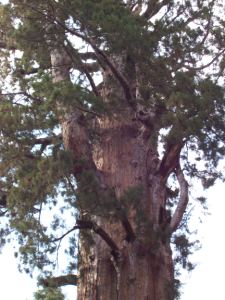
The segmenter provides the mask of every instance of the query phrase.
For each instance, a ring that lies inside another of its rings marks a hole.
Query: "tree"
[[[28,272],[37,267],[46,271],[49,277],[43,281],[44,285],[49,282],[55,286],[62,285],[49,272],[49,266],[54,266],[54,255],[63,239],[70,237],[67,251],[71,257],[66,278],[73,278],[73,284],[78,284],[78,299],[131,299],[168,300],[177,297],[177,281],[175,277],[175,262],[191,269],[188,257],[193,245],[186,236],[190,182],[197,177],[206,189],[222,176],[218,168],[218,163],[225,153],[224,90],[222,83],[225,64],[224,58],[225,46],[224,21],[220,16],[224,4],[218,0],[177,1],[165,0],[158,1],[108,0],[20,1],[12,0],[6,5],[1,5],[1,91],[0,114],[1,142],[0,147],[1,203],[1,214],[6,226],[0,231],[3,243],[7,234],[13,229],[20,244],[19,253],[22,259],[22,264]],[[48,213],[50,218],[50,209],[56,212],[49,230],[42,215]],[[173,261],[171,247],[173,241],[181,255]],[[72,215],[74,222],[72,227],[68,229],[68,214]],[[76,247],[77,230],[79,230],[79,246]],[[198,201],[205,202],[204,198],[199,196]]]
[[[57,288],[46,288],[44,289],[40,289],[34,294],[35,298],[33,299],[38,300],[63,300],[65,299],[64,296],[61,291]]]

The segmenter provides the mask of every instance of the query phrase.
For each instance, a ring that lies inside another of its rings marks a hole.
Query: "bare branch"
[[[6,208],[7,204],[7,197],[6,193],[1,190],[0,191],[0,207]]]
[[[166,179],[173,170],[177,167],[179,160],[179,156],[182,148],[184,144],[184,142],[180,142],[178,143],[169,145],[165,152],[160,165],[159,169],[159,173]]]
[[[88,68],[87,64],[84,64],[80,58],[79,57],[77,53],[75,53],[75,58],[73,54],[74,50],[74,49],[68,39],[67,38],[67,42],[69,46],[69,50],[68,48],[65,48],[65,50],[70,58],[72,62],[76,62],[77,59],[80,69],[81,72],[82,70],[85,74],[92,88],[93,93],[98,97],[99,96],[100,96],[94,81],[92,77]]]
[[[83,60],[87,60],[89,59],[97,61],[96,60],[97,58],[95,52],[90,52],[90,51],[88,52],[79,52],[79,57]]]
[[[124,91],[124,92],[126,99],[131,107],[135,110],[135,104],[133,101],[133,97],[131,89],[129,84],[127,80],[122,73],[118,70],[117,66],[113,63],[103,50],[102,50],[97,47],[92,39],[84,35],[73,29],[66,26],[58,20],[53,20],[58,23],[58,25],[62,27],[65,31],[82,39],[89,44],[90,44],[95,52],[96,56],[99,61],[104,61],[120,84]]]
[[[188,184],[180,167],[180,164],[176,169],[175,173],[180,187],[180,198],[177,206],[173,216],[172,217],[170,224],[170,227],[172,232],[176,231],[182,220],[183,215],[185,211],[189,200],[188,193]]]
[[[92,230],[102,238],[108,245],[111,249],[112,251],[112,255],[117,259],[119,255],[119,249],[115,242],[114,241],[103,228],[102,228],[95,223],[91,221],[82,220],[78,220],[77,223],[78,226],[80,226],[80,229],[90,229]]]
[[[1,190],[0,191],[0,217],[4,216],[8,211],[6,208],[7,208],[7,193]]]
[[[76,225],[73,227],[61,236],[60,237],[53,240],[50,242],[56,243],[54,242],[59,242],[68,235],[72,232],[79,229],[83,229],[78,225]]]
[[[17,50],[17,47],[14,45],[9,45],[5,42],[4,41],[0,41],[0,49],[12,50],[13,51]]]
[[[84,72],[84,65],[85,67],[85,71],[89,72],[90,73],[98,72],[99,70],[99,66],[96,62],[90,63],[84,63],[81,61],[79,65],[74,59],[73,61],[74,63],[73,68],[79,71]],[[36,74],[42,69],[43,70],[47,70],[52,68],[52,67],[49,63],[49,65],[37,67],[34,67],[28,70],[22,69],[17,69],[16,68],[15,73],[23,76],[27,75],[31,75]],[[61,66],[54,66],[57,67],[63,67]]]
[[[191,66],[184,64],[183,67],[189,70],[194,71],[199,71],[209,67],[210,66],[221,56],[225,53],[225,49],[222,50],[216,54],[214,58],[208,63],[204,65],[197,67]]]
[[[54,242],[61,241],[62,239],[72,232],[78,229],[87,229],[92,230],[102,238],[112,250],[112,255],[116,258],[118,258],[119,253],[119,249],[115,242],[112,239],[105,230],[92,221],[86,220],[77,220],[76,225],[60,237],[53,240],[51,241]]]
[[[59,135],[50,137],[38,138],[34,139],[30,142],[32,142],[32,144],[37,145],[37,144],[46,145],[46,146],[52,144],[53,144],[54,140],[59,139],[61,142],[62,140],[62,136],[61,134]]]
[[[120,202],[119,202],[116,197],[116,207],[118,216],[125,230],[126,234],[126,241],[131,242],[133,242],[134,241],[136,237],[133,229],[128,219],[127,215]]]
[[[149,0],[147,6],[146,10],[145,11],[142,16],[146,18],[146,19],[150,19],[160,11],[162,7],[170,3],[172,1],[170,0],[161,0],[163,1],[155,0]]]
[[[69,285],[73,285],[77,286],[78,278],[78,276],[73,274],[67,274],[69,275],[65,275],[56,277],[49,277],[45,279],[42,279],[39,281],[41,285],[43,285],[45,287],[59,287]]]

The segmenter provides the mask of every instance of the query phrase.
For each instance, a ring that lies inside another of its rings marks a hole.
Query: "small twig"
[[[185,68],[192,71],[199,71],[209,67],[210,66],[222,55],[225,53],[225,49],[222,50],[216,54],[216,56],[208,63],[204,65],[197,67],[189,66],[185,64],[182,66]]]

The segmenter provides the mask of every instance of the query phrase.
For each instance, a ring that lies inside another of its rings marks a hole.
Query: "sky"
[[[209,212],[211,214],[202,217],[202,214],[197,206],[191,222],[191,230],[199,229],[195,239],[201,240],[202,248],[191,257],[191,261],[197,264],[195,269],[190,274],[182,273],[182,281],[185,283],[182,290],[183,294],[180,300],[210,300],[214,299],[219,300],[225,299],[225,286],[224,282],[225,262],[224,254],[225,252],[225,236],[224,232],[225,224],[225,189],[224,184],[220,182],[207,191]],[[14,257],[12,245],[7,245],[0,256],[0,271],[1,293],[1,299],[12,300],[10,299],[25,300],[32,300],[34,291],[37,289],[35,279],[31,279],[28,275],[19,273],[17,269],[17,263]],[[66,294],[66,300],[75,300],[76,287],[66,287],[62,289]],[[198,193],[199,187],[195,186],[194,192]],[[202,223],[199,222],[200,215],[202,218]]]

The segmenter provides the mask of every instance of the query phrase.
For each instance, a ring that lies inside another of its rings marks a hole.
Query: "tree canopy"
[[[127,108],[135,112],[137,119],[155,133],[149,136],[149,143],[157,145],[161,159],[160,172],[168,178],[169,208],[172,212],[177,205],[180,186],[186,184],[178,167],[177,180],[170,172],[178,164],[177,157],[181,157],[181,167],[186,177],[199,179],[205,189],[212,186],[217,178],[224,179],[218,165],[225,153],[225,108],[224,103],[225,37],[224,2],[219,0],[163,0],[159,1],[107,0],[39,0],[10,0],[8,4],[0,5],[0,176],[1,246],[10,238],[16,238],[20,245],[17,255],[21,257],[23,267],[30,273],[35,266],[49,275],[57,262],[55,255],[64,237],[70,237],[65,249],[69,256],[67,268],[69,273],[76,271],[77,241],[76,229],[87,228],[105,236],[95,224],[77,220],[81,211],[94,216],[108,217],[115,207],[113,190],[103,193],[98,181],[88,169],[83,173],[78,187],[76,179],[80,176],[79,171],[86,163],[83,148],[75,158],[66,148],[60,125],[64,117],[76,110],[80,124],[84,125],[90,134],[90,144],[99,137],[93,126],[94,118],[101,116],[111,118]],[[67,66],[70,76],[69,80],[53,81],[53,74],[61,66],[55,65],[50,56],[55,50],[62,54],[61,65]],[[122,200],[136,201],[140,192],[138,187],[123,195]],[[178,245],[191,246],[183,235],[174,238]],[[36,299],[53,299],[40,293],[36,295]],[[178,227],[179,223],[175,218],[173,227]],[[181,258],[190,250],[184,249]],[[55,299],[63,299],[60,293]],[[183,204],[177,211],[187,207]],[[186,263],[180,259],[184,267]],[[201,196],[198,200],[204,202]]]

